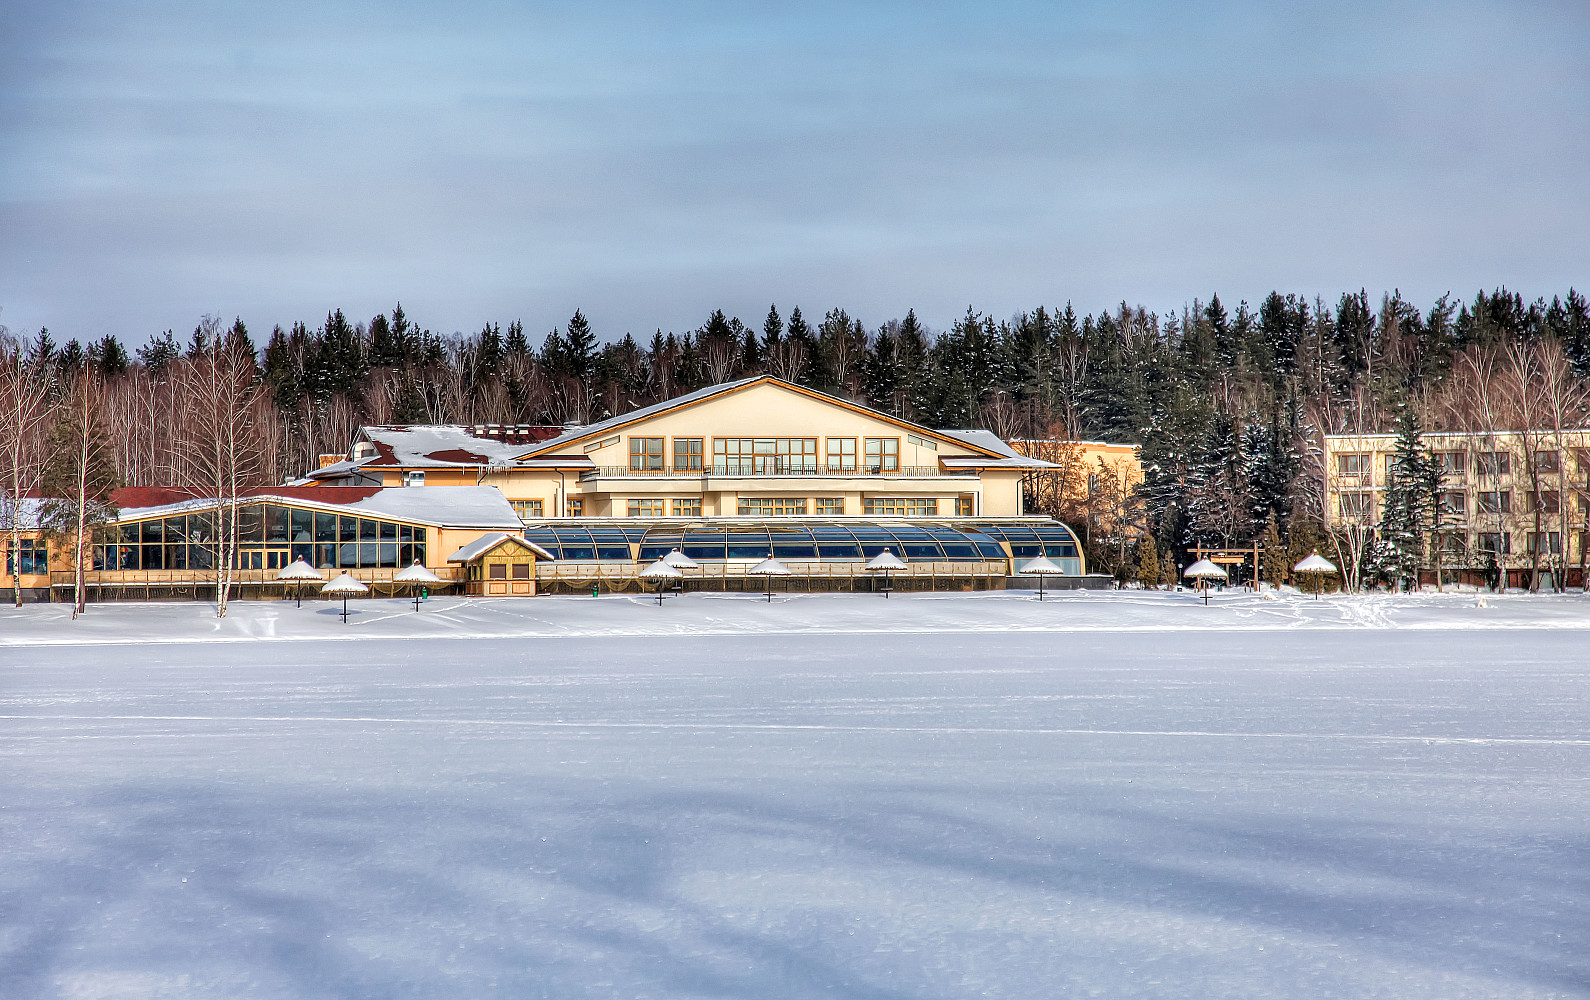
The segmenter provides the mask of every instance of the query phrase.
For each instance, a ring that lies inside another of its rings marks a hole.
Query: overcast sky
[[[838,304],[873,326],[910,309],[941,329],[969,306],[1001,317],[1045,302],[1094,312],[1125,299],[1162,312],[1217,290],[1230,304],[1277,288],[1309,295],[1398,288],[1418,303],[1504,284],[1530,297],[1590,286],[1590,3],[1443,3],[620,3],[48,2],[0,2],[0,323],[24,334],[48,324],[59,340],[117,334],[134,344],[169,326],[184,335],[204,312],[243,318],[258,335],[301,318],[316,326],[332,306],[362,320],[400,300],[415,321],[446,333],[519,318],[538,336],[581,307],[603,337],[695,328],[718,306],[758,326],[770,302],[815,316]]]

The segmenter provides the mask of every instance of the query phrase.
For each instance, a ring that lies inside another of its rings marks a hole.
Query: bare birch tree
[[[217,618],[226,616],[234,580],[238,509],[244,496],[263,483],[259,420],[264,401],[255,357],[235,339],[225,334],[215,316],[204,316],[200,328],[210,334],[207,349],[182,363],[176,381],[187,407],[180,429],[192,464],[183,484],[217,504],[206,543],[213,547],[216,588]]]
[[[24,526],[26,502],[38,491],[44,464],[44,437],[53,415],[50,392],[54,379],[50,365],[31,363],[22,346],[8,340],[0,341],[0,417],[4,422],[4,434],[0,438],[0,469],[4,477],[4,508],[0,512],[0,526],[8,531],[14,606],[22,606],[21,565],[21,534]]]

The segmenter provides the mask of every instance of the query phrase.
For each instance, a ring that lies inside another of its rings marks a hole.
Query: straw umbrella
[[[345,572],[321,587],[321,592],[336,595],[341,595],[343,603],[341,615],[345,625],[348,617],[347,602],[349,594],[368,592],[369,587]]]
[[[771,603],[771,579],[776,576],[787,577],[791,575],[791,571],[784,564],[773,558],[770,552],[769,557],[747,570],[748,575],[764,577],[765,581],[767,602]]]
[[[1200,559],[1187,568],[1183,573],[1184,577],[1194,579],[1197,583],[1207,606],[1209,598],[1208,587],[1208,581],[1216,579],[1223,580],[1229,579],[1227,572],[1217,565],[1207,559]]]
[[[420,604],[422,585],[440,583],[440,578],[424,566],[416,558],[411,566],[396,574],[393,579],[396,582],[411,584],[413,588],[413,596],[416,612],[420,611]]]
[[[659,606],[662,605],[664,593],[668,582],[678,580],[683,576],[682,571],[669,563],[664,559],[660,559],[639,572],[638,577],[643,580],[657,580],[657,597]]]
[[[682,553],[680,549],[676,548],[665,555],[662,559],[666,564],[682,571],[694,570],[699,569],[699,564],[695,561]],[[674,583],[674,589],[676,593],[682,591],[682,578]]]
[[[890,574],[894,571],[904,570],[908,568],[906,563],[892,554],[890,548],[885,548],[864,566],[864,571],[871,573],[883,573],[883,582],[882,591],[887,600],[892,589]]]
[[[1044,586],[1045,578],[1050,575],[1064,575],[1064,570],[1045,556],[1041,555],[1027,563],[1018,571],[1024,574],[1037,575],[1039,579],[1039,593],[1040,601],[1044,600]]]
[[[1323,584],[1323,579],[1325,575],[1337,573],[1338,569],[1333,563],[1321,556],[1316,551],[1296,564],[1293,568],[1294,573],[1307,574],[1313,577],[1316,583],[1316,600],[1318,600]]]
[[[315,569],[302,558],[298,558],[278,573],[276,579],[280,581],[290,581],[295,583],[295,597],[298,607],[301,607],[301,593],[302,581],[311,580],[319,581],[324,579],[321,573]]]

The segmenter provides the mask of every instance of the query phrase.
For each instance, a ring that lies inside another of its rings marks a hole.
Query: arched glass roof
[[[655,561],[677,547],[691,559],[708,562],[763,559],[769,555],[784,560],[863,561],[887,549],[907,561],[968,562],[1008,558],[1001,542],[1008,544],[1013,558],[1078,558],[1079,548],[1075,535],[1063,523],[1034,521],[856,522],[738,521],[729,522],[697,521],[618,526],[609,523],[542,525],[525,530],[525,538],[548,549],[562,561]]]

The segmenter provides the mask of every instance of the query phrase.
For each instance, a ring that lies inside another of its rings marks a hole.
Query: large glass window
[[[807,502],[805,498],[751,498],[741,497],[738,502],[738,515],[743,516],[797,516],[806,514]]]
[[[1504,451],[1480,452],[1476,458],[1476,472],[1482,476],[1510,475],[1510,453]]]
[[[933,516],[937,514],[937,498],[865,498],[864,503],[864,513],[873,516]]]
[[[674,463],[673,467],[675,471],[701,471],[703,467],[703,438],[683,438],[675,437],[674,442]]]
[[[897,470],[899,466],[899,438],[865,438],[865,446],[866,466],[868,471],[876,472]]]
[[[1482,514],[1503,514],[1511,512],[1511,491],[1482,491],[1477,494],[1477,511]]]
[[[15,553],[8,548],[7,552],[6,569],[8,575],[16,575],[20,563],[20,573],[24,575],[49,573],[47,546],[42,540],[24,539]]]
[[[817,438],[714,438],[714,472],[726,475],[761,475],[796,472],[817,472]]]
[[[630,437],[630,470],[662,470],[664,466],[664,447],[665,439],[660,437]]]
[[[1342,476],[1360,477],[1368,474],[1370,470],[1370,456],[1366,454],[1338,454],[1337,459],[1337,473]]]
[[[857,467],[857,446],[856,439],[852,437],[839,438],[831,437],[826,439],[826,466],[829,471],[854,471]]]
[[[628,517],[659,517],[664,515],[665,501],[659,498],[646,498],[644,499],[629,499],[627,503]]]

